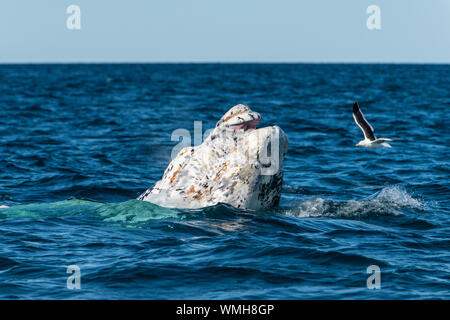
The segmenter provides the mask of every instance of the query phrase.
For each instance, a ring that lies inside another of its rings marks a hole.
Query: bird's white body
[[[375,149],[384,147],[391,148],[391,145],[384,141],[392,141],[391,139],[383,138],[379,138],[377,139],[372,141],[368,139],[361,140],[356,146],[361,146],[366,148]]]

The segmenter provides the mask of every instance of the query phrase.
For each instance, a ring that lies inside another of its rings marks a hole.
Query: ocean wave
[[[323,217],[344,218],[367,217],[389,215],[398,216],[404,214],[399,210],[405,208],[424,210],[424,205],[417,199],[408,194],[404,188],[397,186],[390,186],[384,188],[368,200],[357,201],[353,200],[347,201],[339,201],[317,197],[306,200],[296,207],[292,209],[286,209],[285,214],[289,216],[302,217]]]
[[[136,223],[145,221],[151,219],[160,219],[178,216],[178,211],[171,209],[162,207],[148,202],[133,200],[117,203],[106,203],[82,199],[72,198],[67,200],[50,203],[44,203],[20,205],[9,207],[5,207],[1,214],[7,217],[60,217],[70,215],[86,215],[90,217],[99,217],[105,221],[131,223]]]
[[[174,209],[166,208],[157,205],[149,202],[136,200],[129,200],[129,201],[118,203],[106,203],[96,208],[95,212],[101,216],[104,221],[125,223],[134,224],[155,219],[174,218],[179,217],[179,211]]]
[[[116,203],[108,203],[72,198],[68,200],[50,203],[19,205],[11,207],[1,206],[2,214],[8,217],[43,217],[71,215],[88,212],[90,216],[96,216],[105,221],[120,223],[134,224],[156,219],[175,218],[182,219],[221,218],[226,219],[248,214],[253,216],[259,212],[248,211],[237,209],[225,204],[220,203],[216,205],[197,209],[180,209],[162,206],[146,201],[132,200]],[[404,215],[400,210],[405,208],[423,210],[425,205],[417,199],[408,194],[404,188],[397,186],[390,186],[383,189],[368,200],[357,201],[353,200],[347,201],[341,201],[316,197],[308,199],[296,206],[276,209],[272,212],[285,214],[289,216],[302,217],[356,218],[391,215],[395,216]]]

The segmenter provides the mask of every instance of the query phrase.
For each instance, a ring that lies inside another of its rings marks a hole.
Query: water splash
[[[418,200],[409,195],[405,189],[398,186],[390,186],[384,188],[370,199],[361,201],[349,200],[351,201],[337,201],[329,199],[318,198],[318,197],[309,199],[303,202],[298,206],[292,209],[288,209],[285,213],[286,215],[300,217],[321,217],[348,218],[377,216],[390,215],[398,216],[404,214],[399,210],[405,208],[423,210],[423,204]]]

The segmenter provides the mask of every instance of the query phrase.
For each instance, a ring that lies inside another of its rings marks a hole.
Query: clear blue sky
[[[285,0],[70,0],[0,0],[0,63],[23,62],[269,62],[413,62],[450,63],[450,0]],[[81,7],[81,30],[74,31],[66,29],[66,9],[71,3]],[[366,7],[376,3],[381,9],[381,30],[369,31],[366,26]]]

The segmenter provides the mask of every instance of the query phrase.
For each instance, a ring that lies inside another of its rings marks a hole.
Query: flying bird
[[[377,148],[386,147],[391,148],[391,145],[385,141],[393,141],[392,139],[386,138],[376,138],[374,134],[374,129],[366,119],[361,111],[357,102],[355,102],[353,106],[353,117],[356,123],[360,128],[363,132],[365,139],[356,144],[356,146],[360,146],[368,148]]]

